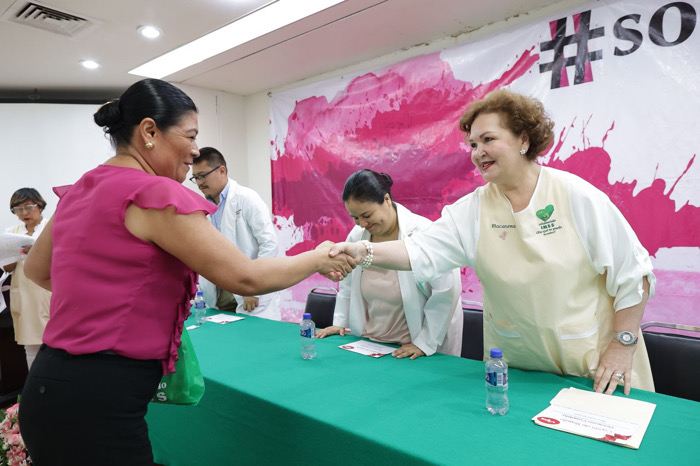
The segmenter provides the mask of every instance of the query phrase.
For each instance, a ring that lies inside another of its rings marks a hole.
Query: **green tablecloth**
[[[592,380],[511,369],[509,375],[510,411],[504,416],[494,416],[486,411],[483,363],[440,354],[411,361],[387,356],[375,359],[337,348],[341,344],[357,340],[355,336],[336,336],[316,341],[318,357],[312,361],[301,359],[298,325],[249,317],[226,325],[208,323],[190,332],[206,380],[206,392],[198,407],[151,404],[147,418],[156,462],[167,465],[290,464],[470,464],[481,462],[496,464],[671,464],[700,464],[700,403],[634,389],[629,397],[658,404],[639,451],[537,426],[530,419],[545,408],[562,387],[592,388]]]

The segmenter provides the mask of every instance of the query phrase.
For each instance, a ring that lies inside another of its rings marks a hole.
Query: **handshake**
[[[317,267],[317,271],[323,276],[336,282],[340,281],[344,278],[358,265],[364,260],[367,254],[367,248],[362,242],[348,242],[334,243],[330,241],[324,241],[315,248],[315,251],[319,252],[319,258],[320,262]]]

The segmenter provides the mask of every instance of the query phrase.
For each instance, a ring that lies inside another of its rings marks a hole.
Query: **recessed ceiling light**
[[[96,62],[92,60],[80,60],[79,62],[84,68],[89,69],[96,69],[100,67],[100,65]]]
[[[146,38],[150,39],[154,39],[159,37],[163,33],[160,29],[154,26],[146,25],[144,26],[140,26],[138,29],[139,34]]]
[[[261,36],[335,5],[344,0],[306,0],[302,1],[288,0],[278,0],[221,28],[129,71],[130,74],[147,77],[160,79]]]

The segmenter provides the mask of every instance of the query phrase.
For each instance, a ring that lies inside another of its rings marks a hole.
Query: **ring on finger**
[[[621,381],[625,380],[624,379],[624,374],[622,373],[616,372],[618,373],[614,373],[611,375],[617,378]]]

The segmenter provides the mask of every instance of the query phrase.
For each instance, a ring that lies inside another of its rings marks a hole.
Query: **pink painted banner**
[[[700,162],[695,161],[699,145],[696,128],[700,115],[700,87],[696,84],[700,66],[700,29],[692,3],[651,0],[640,7],[639,2],[599,2],[475,42],[418,57],[379,69],[274,94],[271,101],[271,125],[273,209],[281,243],[289,255],[313,248],[322,240],[343,241],[353,225],[340,197],[346,177],[362,167],[388,173],[394,178],[393,198],[415,212],[436,220],[443,208],[484,183],[472,164],[457,122],[468,104],[496,88],[506,87],[541,99],[556,123],[556,142],[539,163],[577,174],[608,194],[630,223],[653,258],[658,281],[655,298],[648,303],[645,319],[700,325],[700,312],[694,309],[700,301]],[[318,275],[285,292],[284,320],[299,321],[309,289],[334,284]],[[472,269],[462,270],[464,301],[481,302],[481,287]]]

